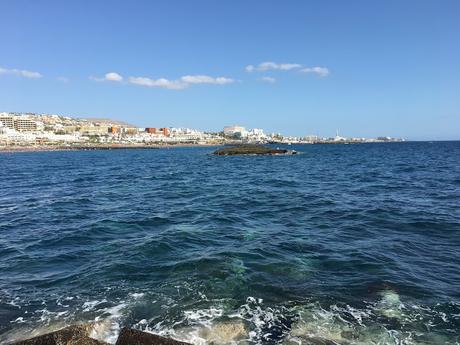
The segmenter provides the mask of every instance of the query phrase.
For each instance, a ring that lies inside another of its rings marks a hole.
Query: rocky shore
[[[77,325],[75,326],[70,326],[57,331],[25,340],[8,344],[11,345],[110,345],[103,341],[91,338],[91,325]],[[190,345],[190,344],[152,334],[129,328],[122,328],[115,345]]]
[[[200,147],[217,146],[214,144],[166,144],[144,145],[130,145],[108,144],[97,144],[93,145],[40,145],[18,146],[0,146],[0,153],[28,152],[37,152],[60,151],[74,151],[97,150],[108,150],[131,149],[157,149],[161,148],[184,147]]]
[[[92,337],[93,324],[83,324],[70,326],[53,332],[27,339],[7,344],[8,345],[112,345],[104,341]],[[209,334],[203,334],[211,345],[221,345],[241,343],[246,343],[247,331],[243,323],[240,322],[236,323],[224,323],[202,331]],[[192,345],[192,344],[168,338],[154,334],[138,330],[124,327],[121,330],[114,345]],[[296,334],[296,339],[283,342],[284,345],[298,345],[299,343],[313,345],[346,345],[352,343],[346,342],[338,342],[320,337],[316,337],[303,334],[299,335]]]
[[[277,148],[276,149],[260,145],[241,145],[237,146],[231,147],[226,147],[219,149],[214,152],[214,155],[224,156],[239,155],[279,155],[294,154],[298,153],[294,150],[281,149]]]

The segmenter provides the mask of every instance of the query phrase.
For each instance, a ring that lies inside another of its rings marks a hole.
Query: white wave
[[[210,307],[212,308],[197,310],[187,310],[183,312],[186,319],[193,322],[197,322],[202,323],[202,324],[207,323],[214,319],[222,316],[224,312],[222,308],[218,308]]]
[[[145,294],[143,293],[131,293],[130,296],[131,297],[135,299],[139,299],[145,296]]]
[[[97,306],[103,303],[106,303],[107,301],[108,300],[104,299],[99,301],[100,300],[89,301],[85,302],[82,307],[84,312],[91,311],[89,310],[94,310],[96,306]]]
[[[8,302],[6,303],[8,304],[18,308],[21,309],[21,305],[20,303],[21,301],[19,297],[15,297],[15,298]]]
[[[98,311],[99,315],[94,320],[94,326],[90,336],[95,339],[101,340],[110,343],[115,343],[118,337],[120,330],[120,326],[123,316],[123,311],[130,305],[122,300],[119,304],[111,307],[104,308]]]
[[[403,303],[401,302],[400,297],[395,291],[391,290],[385,290],[380,293],[382,299],[378,303],[376,307],[376,311],[387,317],[392,318],[401,319],[405,316],[404,311],[405,307]]]
[[[339,343],[347,340],[344,335],[354,331],[351,324],[341,317],[337,306],[333,306],[330,311],[322,308],[316,304],[311,304],[299,309],[299,319],[292,327],[292,329],[286,339],[291,340],[293,336],[297,342],[304,343],[311,338],[325,339]]]
[[[436,326],[440,324],[450,324],[457,316],[439,310],[436,306],[432,307],[412,304],[406,300],[402,303],[402,297],[392,290],[381,291],[379,300],[374,303],[368,303],[360,308],[347,305],[332,305],[325,307],[317,303],[297,304],[289,307],[266,305],[262,299],[254,297],[248,297],[245,303],[235,309],[230,300],[210,300],[203,294],[192,291],[201,303],[206,303],[206,307],[181,310],[178,306],[179,301],[169,296],[160,296],[155,302],[159,308],[150,319],[142,319],[127,325],[127,317],[136,305],[153,302],[142,292],[128,293],[125,298],[114,303],[107,298],[82,302],[76,311],[61,305],[59,309],[50,311],[46,307],[32,311],[33,319],[28,315],[22,315],[11,322],[15,328],[15,333],[10,333],[7,340],[12,340],[21,334],[37,335],[52,331],[90,318],[92,325],[90,337],[110,343],[115,343],[122,325],[130,326],[138,329],[198,345],[248,344],[279,343],[293,345],[315,343],[328,343],[363,345],[418,345],[450,343],[451,339],[436,333]],[[378,320],[384,318],[395,318],[396,325],[401,324],[402,328],[388,329]],[[158,312],[165,316],[161,322],[157,322],[159,316]],[[41,324],[39,328],[34,327],[37,323]]]

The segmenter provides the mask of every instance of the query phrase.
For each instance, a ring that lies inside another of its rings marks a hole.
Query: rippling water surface
[[[0,155],[0,343],[59,328],[70,323],[95,321],[94,336],[113,342],[120,327],[128,326],[200,344],[458,344],[460,340],[460,142],[344,145],[309,145],[293,147],[303,153],[295,156],[243,157],[216,157],[209,154],[214,148],[185,148],[146,150],[14,153]]]

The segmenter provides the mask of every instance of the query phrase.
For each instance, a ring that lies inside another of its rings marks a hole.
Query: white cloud
[[[276,79],[272,77],[264,76],[266,77],[261,77],[260,80],[268,83],[272,83],[272,84],[276,82]]]
[[[227,84],[234,83],[234,80],[230,78],[222,77],[218,77],[216,78],[204,75],[189,75],[181,77],[181,81],[188,84],[215,84],[222,85]]]
[[[184,89],[188,87],[188,84],[184,82],[175,80],[170,80],[163,78],[157,79],[153,79],[145,77],[131,77],[128,79],[129,83],[137,85],[145,86],[150,87],[157,87],[169,89],[178,90]]]
[[[291,63],[285,63],[287,64],[282,64],[278,65],[279,69],[284,70],[288,70],[300,68],[303,67],[299,64]]]
[[[105,75],[105,80],[110,81],[122,81],[123,79],[123,77],[119,74],[115,72],[110,72]]]
[[[42,76],[43,75],[38,72],[28,71],[27,70],[11,69],[1,68],[0,66],[0,75],[3,74],[10,74],[27,78],[41,78]]]
[[[147,77],[131,77],[127,78],[127,83],[143,86],[164,88],[174,90],[180,90],[188,88],[191,84],[207,84],[222,85],[234,83],[236,80],[225,77],[213,77],[205,75],[185,75],[176,80],[172,80],[164,78],[155,79]],[[88,78],[95,81],[110,81],[121,82],[125,79],[121,75],[115,72],[106,73],[102,78],[91,76]]]
[[[306,73],[314,73],[318,75],[319,76],[324,77],[329,75],[329,69],[324,67],[308,67],[300,70],[301,72]]]
[[[61,76],[59,77],[56,78],[56,79],[61,82],[64,83],[68,83],[70,82],[69,78]]]
[[[249,65],[244,68],[248,72],[260,71],[261,72],[272,70],[281,70],[285,71],[290,70],[298,70],[304,73],[313,73],[319,76],[323,77],[328,76],[330,72],[329,72],[328,68],[324,67],[305,67],[300,64],[296,63],[283,63],[267,62],[263,62],[255,66],[253,65]]]
[[[105,81],[112,81],[121,82],[123,79],[123,77],[119,74],[115,72],[109,72],[104,75],[104,77],[98,77],[90,76],[89,79],[91,80],[100,82]]]
[[[157,79],[153,79],[145,77],[129,77],[129,83],[143,86],[152,87],[157,87],[176,90],[181,90],[186,88],[193,84],[206,84],[223,85],[232,83],[236,82],[233,79],[225,77],[214,77],[203,75],[186,75],[177,80],[171,80],[163,78]]]
[[[293,63],[281,63],[281,64],[273,62],[263,62],[257,65],[258,66],[250,65],[246,66],[245,69],[248,72],[258,71],[279,70],[287,70],[298,69],[302,67],[302,65],[301,64]]]

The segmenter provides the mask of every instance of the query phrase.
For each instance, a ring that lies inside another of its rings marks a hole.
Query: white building
[[[246,137],[248,132],[246,131],[245,127],[235,125],[233,126],[228,126],[224,127],[223,131],[225,135],[231,136],[235,136]]]
[[[39,122],[34,120],[34,119],[27,115],[18,116],[5,113],[0,113],[0,122],[2,126],[22,132],[27,131],[35,131],[39,130],[43,128],[43,124]]]
[[[263,141],[267,139],[267,137],[263,131],[264,130],[260,129],[254,128],[247,133],[247,138],[248,140],[257,141]]]
[[[319,136],[315,135],[308,135],[304,137],[304,141],[307,143],[315,143],[321,140],[321,138]]]
[[[14,129],[14,117],[9,115],[8,113],[0,113],[0,126],[2,126],[7,128]]]
[[[342,141],[346,141],[348,139],[344,137],[342,137],[339,135],[339,131],[337,129],[336,133],[336,137],[335,135],[334,140],[336,142]]]

